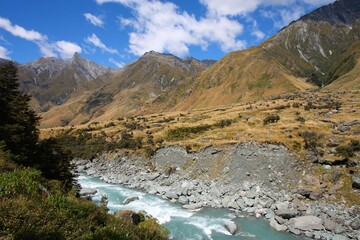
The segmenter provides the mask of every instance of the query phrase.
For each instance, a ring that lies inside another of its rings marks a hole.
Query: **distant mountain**
[[[79,90],[83,90],[88,88],[92,85],[101,85],[105,79],[111,76],[115,73],[115,70],[111,68],[102,66],[95,63],[82,57],[76,52],[73,57],[67,60],[64,60],[53,57],[45,58],[41,58],[35,61],[18,66],[18,75],[22,89],[27,93],[33,95],[33,106],[37,111],[44,112],[56,105],[60,105],[70,98],[72,93]]]
[[[266,51],[266,53],[291,71],[297,76],[306,78],[319,86],[324,86],[345,74],[345,71],[334,75],[334,71],[340,63],[342,65],[341,54],[347,50],[352,44],[360,39],[360,0],[339,0],[331,4],[322,7],[304,16],[297,21],[293,22],[267,41],[262,44],[262,48]],[[348,71],[355,65],[353,65],[346,67]]]
[[[236,51],[228,54],[210,68],[204,71],[194,80],[183,83],[187,90],[185,94],[178,97],[182,99],[175,109],[182,109],[215,106],[237,102],[253,101],[280,94],[301,91],[318,86],[325,86],[333,82],[329,87],[341,85],[343,89],[359,89],[359,61],[360,18],[360,0],[341,0],[320,8],[295,21],[264,42],[259,46],[241,51]],[[178,94],[174,92],[170,94],[174,97]]]
[[[200,61],[191,57],[182,59],[170,54],[163,54],[152,51],[145,54],[119,71],[100,66],[75,54],[73,58],[66,61],[54,58],[43,58],[19,67],[19,75],[23,88],[33,96],[35,109],[42,113],[42,126],[53,126],[69,124],[75,124],[113,119],[126,115],[132,115],[173,110],[182,110],[259,100],[278,95],[307,90],[326,86],[327,89],[360,89],[360,0],[339,0],[331,4],[320,8],[293,22],[260,45],[246,50],[231,52],[217,62],[210,60]]]
[[[215,62],[211,60],[200,61],[194,58],[181,59],[171,54],[163,54],[152,51],[146,53],[137,60],[129,64],[123,69],[107,79],[105,84],[100,87],[90,89],[82,94],[78,94],[64,103],[51,109],[47,112],[42,114],[44,126],[50,126],[59,125],[64,123],[71,124],[77,124],[86,122],[93,119],[104,120],[112,118],[116,118],[125,114],[132,114],[144,111],[156,111],[161,109],[168,109],[176,104],[167,93],[173,91],[179,91],[178,87],[186,79],[195,77]],[[152,107],[157,106],[156,110]]]

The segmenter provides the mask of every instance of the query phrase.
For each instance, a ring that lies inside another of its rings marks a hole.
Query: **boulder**
[[[360,218],[358,218],[356,219],[350,223],[350,227],[354,230],[359,230],[360,228]]]
[[[194,210],[198,209],[202,207],[202,203],[194,203],[192,204],[186,204],[182,206],[182,208],[190,210]]]
[[[233,221],[227,220],[224,222],[224,226],[227,231],[233,235],[235,235],[237,228],[237,226]]]
[[[180,203],[184,204],[188,204],[189,203],[189,199],[188,198],[184,196],[180,196],[178,200]]]
[[[210,195],[216,198],[220,198],[223,194],[216,186],[214,186],[210,189],[209,193]]]
[[[170,199],[178,199],[178,195],[175,193],[171,191],[169,191],[165,193],[165,196]]]
[[[93,195],[97,193],[97,190],[92,188],[81,188],[80,191],[80,196],[84,196]]]
[[[315,216],[302,216],[300,217],[292,218],[290,221],[290,225],[295,228],[301,230],[305,231],[312,230],[320,230],[324,229],[324,227],[321,219]]]
[[[93,168],[88,168],[90,169],[85,170],[86,175],[90,175],[90,176],[95,174],[96,172],[97,171]]]
[[[250,199],[246,197],[243,197],[244,202],[247,207],[250,207],[254,206],[255,202],[255,200],[254,199]]]
[[[356,175],[353,175],[352,178],[352,187],[356,189],[360,189],[360,174]]]
[[[283,225],[281,225],[273,218],[271,218],[270,221],[270,226],[274,228],[275,230],[280,231],[286,231],[287,229],[287,227]]]
[[[136,200],[139,200],[139,197],[135,196],[131,196],[133,197],[128,197],[121,203],[124,205],[126,205]]]
[[[296,217],[298,215],[298,211],[293,209],[287,209],[281,208],[283,209],[277,210],[275,212],[276,214],[281,217],[285,219],[288,219]]]
[[[236,202],[240,210],[243,210],[245,207],[245,203],[243,199],[241,198],[239,198]]]

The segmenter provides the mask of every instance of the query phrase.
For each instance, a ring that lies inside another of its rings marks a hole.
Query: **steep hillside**
[[[325,89],[336,90],[360,89],[360,40],[351,45],[351,46],[348,50],[343,53],[339,59],[339,64],[335,65],[336,67],[332,70],[331,74],[337,79],[329,85]],[[338,78],[337,76],[342,76]]]
[[[271,56],[297,76],[303,77],[320,86],[326,85],[337,79],[338,75],[334,76],[330,71],[342,62],[339,59],[342,53],[348,49],[354,42],[360,39],[360,0],[340,0],[322,7],[304,16],[297,21],[295,21],[268,40],[262,44],[263,49]]]
[[[260,47],[254,47],[245,51],[239,51],[230,53],[213,66],[202,73],[196,80],[192,87],[187,89],[184,95],[184,99],[177,105],[176,109],[180,109],[204,107],[216,106],[238,102],[253,101],[284,93],[303,91],[313,87],[303,79],[292,76],[291,72],[286,69],[269,55]],[[186,85],[191,86],[191,79]]]
[[[43,119],[43,126],[55,126],[62,123],[77,124],[86,122],[92,120],[100,121],[106,119],[117,118],[123,115],[151,109],[150,105],[154,102],[164,103],[163,108],[174,105],[175,103],[163,100],[165,90],[173,90],[188,77],[194,76],[201,72],[214,62],[210,60],[200,61],[193,58],[188,58],[184,60],[169,54],[162,54],[154,52],[148,52],[136,61],[127,65],[123,70],[107,80],[106,84],[102,85],[98,88],[93,88],[69,100],[60,106],[54,108],[42,115]]]
[[[75,91],[91,88],[91,85],[101,85],[105,79],[114,74],[114,70],[110,68],[102,66],[81,57],[79,54],[75,53],[72,59],[64,60],[53,57],[47,58],[41,58],[35,61],[18,66],[18,73],[22,89],[33,97],[32,107],[40,112],[45,112],[57,105],[60,105],[70,98],[71,94]]]

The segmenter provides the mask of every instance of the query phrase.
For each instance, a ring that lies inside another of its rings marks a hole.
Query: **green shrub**
[[[336,147],[336,150],[337,154],[343,156],[345,158],[349,158],[354,156],[354,152],[359,151],[360,151],[360,141],[358,140],[351,140],[350,143],[344,146],[340,146]]]
[[[303,124],[304,122],[305,124],[305,118],[300,116],[299,115],[296,119],[296,121],[298,121]]]
[[[280,117],[276,114],[271,114],[273,115],[269,115],[263,120],[263,124],[266,125],[270,123],[275,123],[279,121],[280,119]]]
[[[183,140],[190,137],[192,135],[196,134],[200,134],[207,131],[211,129],[213,127],[210,125],[199,125],[201,126],[191,127],[183,127],[172,129],[167,131],[166,135],[166,139],[171,140]]]
[[[320,140],[322,136],[315,133],[316,132],[310,131],[305,131],[300,134],[304,141],[304,145],[305,149],[309,149],[316,153],[318,152],[316,148],[320,146],[319,140]]]
[[[214,125],[221,128],[227,127],[225,126],[229,126],[235,121],[232,119],[223,119],[219,121]]]

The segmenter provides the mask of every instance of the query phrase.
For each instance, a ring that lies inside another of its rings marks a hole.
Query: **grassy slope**
[[[144,151],[148,148],[155,149],[163,144],[174,145],[181,145],[193,150],[198,150],[210,145],[219,145],[246,141],[271,142],[284,144],[300,158],[307,162],[305,155],[306,150],[304,140],[300,135],[305,131],[311,131],[321,137],[317,140],[318,148],[325,152],[322,158],[335,161],[344,159],[343,157],[333,153],[334,147],[330,144],[346,145],[352,140],[357,139],[356,131],[360,131],[360,124],[354,125],[350,131],[340,132],[333,128],[334,123],[339,129],[343,122],[350,122],[358,119],[360,110],[360,91],[344,92],[309,92],[286,95],[272,99],[261,100],[250,103],[243,103],[181,111],[168,112],[139,116],[135,118],[126,118],[122,120],[118,120],[64,128],[42,129],[41,133],[43,138],[51,136],[56,136],[62,133],[67,135],[76,134],[80,132],[88,134],[91,139],[101,136],[116,145],[121,143],[121,133],[125,131],[131,133],[134,138],[141,137],[143,144],[139,151]],[[349,186],[350,179],[349,168],[332,168],[331,172],[339,171],[343,174],[342,181],[347,183],[341,191],[347,192],[344,196],[349,203],[360,203],[359,199]],[[263,121],[269,114],[277,114],[280,118],[280,122],[264,125]],[[324,174],[323,178],[327,179],[330,173],[324,173],[322,165],[313,165],[314,172]],[[333,103],[326,107],[320,107],[326,105],[325,101],[332,102],[338,102],[342,104],[340,111],[336,111]],[[310,102],[321,108],[304,110]],[[221,127],[220,120],[229,120],[230,125]],[[360,161],[360,155],[356,155],[351,158],[355,161]],[[298,119],[299,116],[304,118],[305,122],[301,123]],[[139,127],[133,128],[127,127],[135,123]],[[328,187],[330,188],[334,183],[329,180]],[[324,119],[334,122],[323,122]]]
[[[340,89],[344,90],[351,89],[360,89],[360,41],[358,41],[351,45],[351,46],[347,51],[342,54],[339,60],[339,63],[333,67],[333,75],[341,76],[325,88],[332,90]]]

